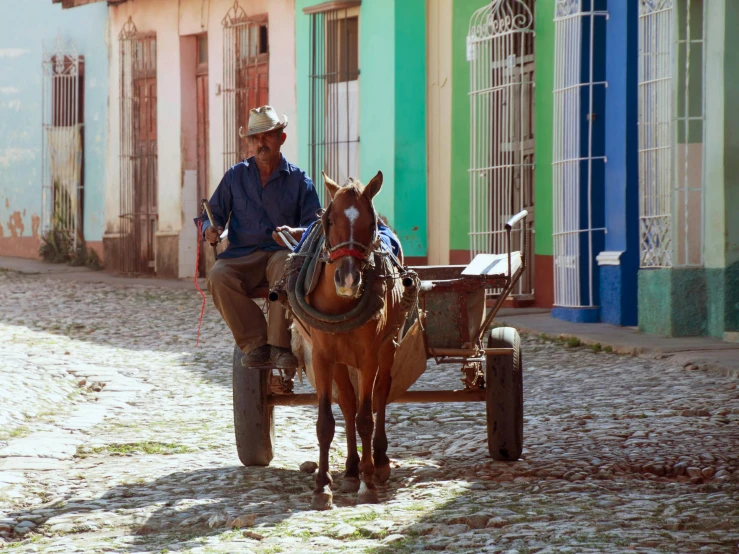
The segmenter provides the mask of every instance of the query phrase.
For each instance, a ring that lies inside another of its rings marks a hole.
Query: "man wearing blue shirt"
[[[272,287],[282,276],[289,251],[275,231],[286,231],[297,240],[301,238],[306,227],[318,219],[320,204],[313,182],[304,172],[286,160],[279,150],[286,140],[287,117],[281,122],[271,105],[250,110],[247,133],[239,135],[248,139],[255,154],[227,171],[209,202],[216,227],[212,227],[205,214],[195,221],[202,221],[205,241],[216,245],[228,221],[228,247],[219,255],[207,278],[207,284],[215,305],[231,330],[237,344],[245,354],[243,362],[246,367],[269,365],[283,369],[296,369],[297,361],[290,350],[290,335],[284,309],[277,301],[270,303],[266,322],[261,309],[246,293],[267,281]]]

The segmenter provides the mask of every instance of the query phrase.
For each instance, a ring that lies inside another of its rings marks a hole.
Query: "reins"
[[[381,310],[386,307],[387,281],[401,280],[404,288],[401,300],[401,308],[405,315],[417,304],[419,280],[415,272],[402,265],[392,251],[383,251],[378,229],[378,220],[373,205],[372,209],[374,225],[372,241],[368,245],[352,240],[343,242],[333,246],[329,244],[327,233],[327,215],[330,207],[321,215],[321,225],[314,224],[299,251],[290,255],[283,279],[275,288],[273,300],[285,297],[279,292],[286,292],[287,302],[283,302],[306,330],[305,326],[329,333],[344,333],[360,327],[373,319],[377,319]],[[345,256],[350,256],[360,261],[362,273],[362,288],[358,303],[347,312],[340,314],[324,314],[307,302],[305,284],[309,265],[308,260],[320,255],[319,261],[326,263],[332,263]]]

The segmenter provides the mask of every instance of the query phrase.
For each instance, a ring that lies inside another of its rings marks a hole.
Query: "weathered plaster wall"
[[[181,66],[193,43],[182,38],[207,33],[208,38],[209,161],[209,192],[214,191],[225,172],[223,152],[224,97],[220,92],[223,82],[223,19],[234,6],[233,0],[213,0],[205,4],[199,0],[183,0],[176,2],[153,0],[149,2],[130,2],[111,8],[110,132],[109,165],[106,200],[106,234],[112,240],[117,239],[119,207],[119,109],[120,97],[118,36],[129,16],[140,32],[156,31],[157,41],[158,220],[158,253],[166,273],[181,277],[193,275],[196,260],[178,259],[189,252],[177,237],[190,243],[193,189],[185,186],[184,171],[193,166],[189,147],[193,123],[187,116],[188,110],[195,110],[195,79],[184,79]],[[295,0],[243,0],[239,3],[248,16],[268,14],[270,60],[269,101],[279,113],[288,116],[287,141],[282,151],[289,160],[297,159],[298,122],[296,112],[294,18]],[[236,124],[247,126],[247,120]],[[184,228],[186,236],[181,236]]]
[[[660,269],[639,271],[638,279],[639,309],[639,329],[644,332],[665,336],[693,336],[707,334],[708,301],[707,282],[705,269]]]
[[[733,107],[733,101],[739,94],[739,59],[732,54],[739,46],[739,37],[735,31],[739,24],[739,4],[723,0],[712,0],[705,5],[706,29],[706,82],[712,85],[706,88],[704,145],[696,144],[703,138],[692,129],[688,138],[692,149],[690,166],[705,164],[704,174],[703,257],[705,267],[695,269],[643,270],[639,272],[639,327],[648,332],[669,335],[709,334],[720,338],[739,331],[739,195],[739,138],[734,131],[739,124],[739,115]],[[696,232],[691,238],[691,252],[695,252],[701,236]],[[690,179],[700,178],[700,173]]]
[[[428,216],[429,223],[428,236],[428,262],[432,265],[450,264],[451,153],[452,149],[452,51],[453,39],[452,35],[453,5],[452,0],[427,0],[427,121],[428,151],[427,155],[428,203],[429,207]]]
[[[102,238],[106,136],[105,131],[107,99],[107,61],[105,40],[107,13],[106,4],[95,4],[72,10],[64,10],[46,0],[25,0],[21,2],[5,2],[0,20],[0,130],[0,254],[36,258],[40,242],[42,207],[42,60],[43,42],[52,43],[58,34],[75,40],[79,54],[85,57],[84,170],[85,197],[84,202],[84,235],[91,247]]]

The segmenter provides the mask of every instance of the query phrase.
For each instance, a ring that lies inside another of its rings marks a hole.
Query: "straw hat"
[[[246,135],[242,131],[243,127],[240,127],[239,132],[240,137],[242,138],[279,129],[285,128],[288,124],[288,118],[283,114],[284,122],[280,121],[273,107],[267,105],[249,110],[248,129]]]

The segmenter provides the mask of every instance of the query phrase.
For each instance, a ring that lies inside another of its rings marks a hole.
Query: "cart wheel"
[[[486,397],[487,429],[489,453],[495,460],[506,461],[514,461],[519,459],[523,445],[523,400],[522,359],[520,349],[520,339],[516,329],[509,327],[492,329],[488,342],[489,348],[513,348],[513,355],[486,355]]]
[[[233,402],[234,422],[236,445],[239,458],[244,466],[268,466],[273,457],[274,429],[274,407],[267,404],[267,397],[270,391],[270,383],[271,369],[262,369],[244,368],[241,363],[243,354],[239,347],[235,346],[233,358]]]

